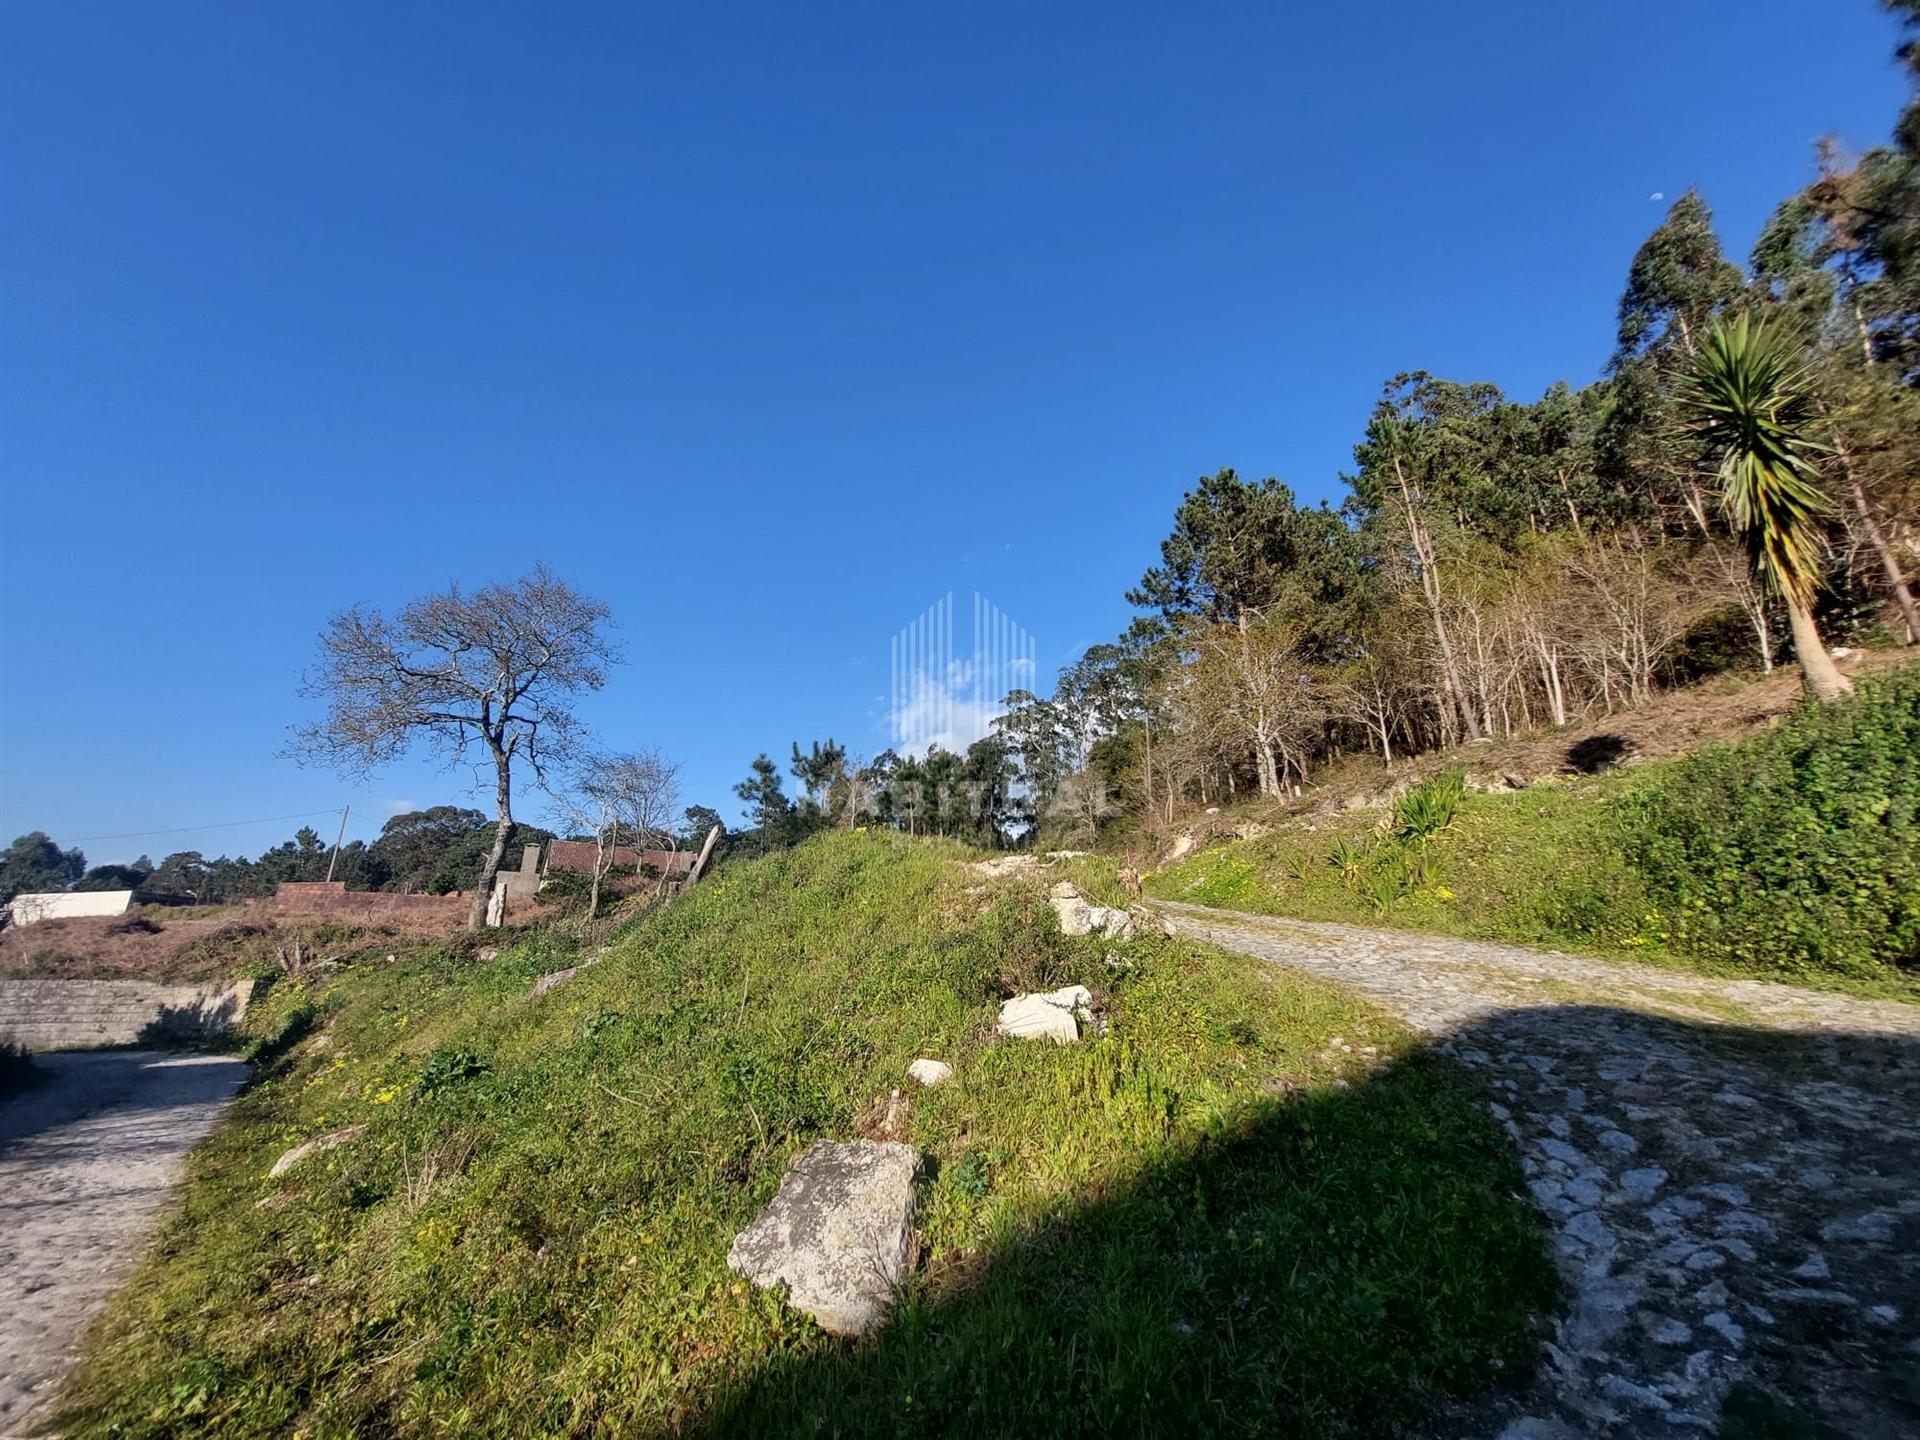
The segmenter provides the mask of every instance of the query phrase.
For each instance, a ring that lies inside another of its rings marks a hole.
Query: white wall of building
[[[11,904],[12,923],[25,926],[43,920],[120,915],[129,908],[134,891],[130,890],[70,892],[23,894],[16,896]]]

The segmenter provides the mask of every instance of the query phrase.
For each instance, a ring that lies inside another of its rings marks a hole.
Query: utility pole
[[[350,806],[343,806],[342,815],[336,838],[336,842],[329,860],[329,867],[326,877],[328,884],[332,881],[338,855],[344,836],[344,829],[350,810]]]

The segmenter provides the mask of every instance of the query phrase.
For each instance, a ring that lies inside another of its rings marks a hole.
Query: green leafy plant
[[[1425,842],[1450,826],[1457,816],[1465,791],[1465,771],[1455,767],[1428,778],[1403,795],[1395,805],[1393,815],[1393,834],[1404,842]]]
[[[1805,709],[1780,729],[1744,745],[1704,750],[1664,771],[1621,807],[1618,843],[1661,905],[1677,946],[1765,971],[1822,971],[1866,977],[1920,966],[1920,668],[1868,686],[1850,703]]]
[[[417,1096],[427,1097],[452,1088],[487,1071],[488,1067],[485,1061],[471,1049],[453,1046],[441,1046],[431,1053],[415,1081],[414,1091]]]

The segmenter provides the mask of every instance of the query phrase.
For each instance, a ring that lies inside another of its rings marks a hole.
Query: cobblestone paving
[[[31,1418],[72,1363],[86,1326],[139,1257],[182,1170],[186,1153],[210,1128],[245,1076],[245,1064],[236,1058],[134,1051],[55,1053],[35,1058],[53,1077],[0,1109],[0,1438],[32,1433]]]
[[[1866,1001],[1757,981],[1731,981],[1510,946],[1243,915],[1160,901],[1179,933],[1353,985],[1428,1033],[1488,1081],[1491,1111],[1516,1142],[1534,1199],[1550,1220],[1567,1293],[1533,1391],[1468,1427],[1468,1433],[1510,1440],[1713,1434],[1728,1392],[1745,1381],[1852,1438],[1920,1436],[1920,1006]]]

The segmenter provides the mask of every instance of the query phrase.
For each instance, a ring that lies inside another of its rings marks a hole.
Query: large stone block
[[[816,1142],[794,1161],[775,1195],[752,1224],[734,1240],[728,1259],[730,1267],[764,1287],[785,1283],[789,1303],[811,1315],[829,1333],[860,1335],[879,1325],[912,1264],[912,1221],[921,1157],[913,1147],[898,1142]]]

